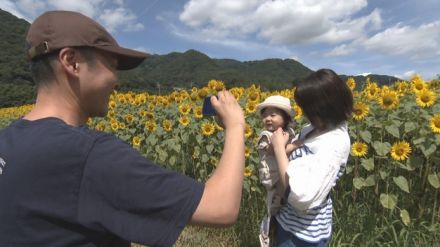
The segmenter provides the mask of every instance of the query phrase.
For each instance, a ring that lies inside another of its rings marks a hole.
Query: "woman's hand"
[[[285,150],[286,145],[289,139],[289,136],[287,132],[284,132],[282,128],[278,128],[278,129],[274,131],[272,136],[271,139],[271,140],[273,147],[274,150],[278,149],[282,149]]]

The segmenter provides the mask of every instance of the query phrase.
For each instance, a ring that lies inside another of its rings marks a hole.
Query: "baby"
[[[260,133],[258,143],[258,149],[260,161],[259,168],[259,173],[260,181],[267,190],[266,203],[268,215],[263,220],[261,224],[260,235],[260,241],[262,246],[269,246],[269,232],[270,218],[276,214],[281,207],[281,200],[284,194],[280,182],[278,167],[273,151],[273,148],[271,144],[271,137],[274,131],[281,127],[290,136],[286,146],[286,153],[289,154],[297,147],[292,142],[295,134],[292,128],[293,124],[292,120],[295,114],[290,104],[290,100],[282,96],[276,95],[269,97],[263,102],[257,106],[257,113],[262,119],[264,130]]]

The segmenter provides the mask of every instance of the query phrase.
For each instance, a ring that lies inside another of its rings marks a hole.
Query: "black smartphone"
[[[214,116],[217,114],[212,106],[212,105],[210,100],[211,96],[206,96],[203,103],[202,112],[203,116]]]

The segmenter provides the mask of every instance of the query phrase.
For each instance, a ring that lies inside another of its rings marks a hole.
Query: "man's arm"
[[[211,101],[213,106],[221,120],[225,128],[225,142],[223,152],[216,170],[206,183],[202,197],[198,206],[191,219],[191,224],[215,226],[229,226],[235,223],[238,216],[241,200],[245,158],[244,153],[244,130],[245,124],[243,112],[240,106],[235,99],[232,94],[226,91],[218,92],[218,99],[212,96]]]

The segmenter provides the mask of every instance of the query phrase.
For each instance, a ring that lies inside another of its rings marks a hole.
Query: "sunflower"
[[[189,113],[191,109],[191,106],[187,104],[180,104],[178,108],[180,113],[184,115],[190,114]]]
[[[147,121],[145,124],[145,129],[146,129],[151,132],[154,132],[156,130],[157,126],[157,125],[154,121],[150,120],[151,121]]]
[[[251,149],[247,147],[245,147],[245,157],[248,158],[249,157],[251,153]]]
[[[391,149],[391,157],[395,160],[403,160],[407,159],[409,154],[411,153],[411,149],[410,144],[405,141],[402,141],[394,143]]]
[[[347,79],[346,83],[349,88],[353,91],[356,86],[356,83],[354,78],[351,77]]]
[[[380,91],[380,89],[376,83],[368,82],[367,81],[366,86],[363,92],[366,95],[367,99],[372,100],[376,99]]]
[[[184,126],[187,126],[189,124],[190,120],[188,116],[186,115],[182,116],[179,118],[179,123]]]
[[[119,125],[119,129],[123,130],[126,129],[126,125],[122,122],[120,122]]]
[[[104,131],[106,127],[104,122],[100,122],[96,125],[95,129],[99,131]]]
[[[139,136],[135,136],[134,138],[133,136],[132,142],[133,146],[139,147],[141,143],[141,140]]]
[[[252,176],[252,169],[248,168],[250,167],[245,167],[244,171],[244,175],[245,177],[249,177]]]
[[[191,101],[195,101],[198,100],[198,96],[197,92],[192,92],[190,96]]]
[[[111,123],[111,129],[115,132],[119,129],[119,125],[117,121],[115,121]]]
[[[439,133],[440,135],[440,114],[436,114],[431,118],[430,125],[430,126],[432,130],[435,133]]]
[[[172,129],[172,122],[170,120],[166,119],[164,121],[163,119],[162,126],[163,127],[165,131],[170,132]]]
[[[211,158],[210,161],[211,165],[214,165],[212,166],[217,167],[219,162],[220,161],[216,158]]]
[[[249,91],[248,98],[248,102],[258,103],[258,102],[260,99],[260,93],[258,91],[254,90],[250,92]]]
[[[424,107],[423,108],[432,106],[435,102],[436,97],[434,92],[426,88],[421,90],[417,93],[416,94],[416,102],[420,107]]]
[[[111,100],[110,100],[108,105],[110,109],[114,109],[116,106],[117,105],[115,101]]]
[[[252,136],[253,132],[253,131],[252,127],[248,124],[247,123],[245,127],[245,131],[244,134],[245,132],[245,137],[248,138],[251,136]]]
[[[208,89],[205,87],[201,88],[198,92],[197,91],[199,99],[204,99],[207,95],[208,97]]]
[[[365,157],[368,152],[368,147],[366,143],[362,142],[354,142],[352,145],[351,152],[353,156],[360,157]]]
[[[215,126],[213,124],[209,123],[203,123],[201,126],[202,130],[202,134],[206,136],[208,136],[212,135],[215,131]]]
[[[132,114],[127,114],[125,117],[126,122],[129,124],[131,124],[133,122],[134,118]]]
[[[353,106],[353,117],[354,119],[359,121],[362,120],[368,115],[369,111],[369,107],[365,104],[361,102],[356,102]]]
[[[143,109],[140,109],[139,112],[138,112],[141,117],[145,117],[147,112]]]
[[[195,118],[200,119],[203,117],[202,109],[201,107],[197,107],[193,110],[195,117]]]
[[[396,91],[385,88],[382,91],[381,95],[377,98],[377,100],[379,104],[383,109],[390,110],[395,109],[399,104],[399,100],[398,95]]]
[[[107,116],[110,118],[114,118],[115,116],[115,112],[113,110],[109,110],[111,111],[108,111]]]
[[[295,113],[295,115],[294,119],[296,120],[300,120],[301,116],[302,118],[303,113],[302,109],[296,104],[294,104],[293,107],[292,107]]]
[[[427,88],[427,84],[426,83],[420,76],[421,75],[416,75],[411,79],[412,87],[413,91],[417,93],[426,88]]]
[[[255,102],[248,102],[246,105],[245,109],[247,114],[254,113],[256,110],[256,106]]]
[[[399,95],[403,95],[407,92],[410,87],[408,83],[404,81],[397,81],[395,84],[396,89],[399,94]]]

